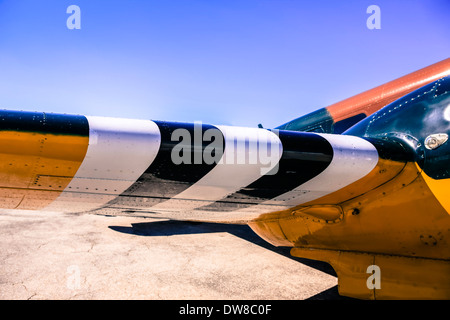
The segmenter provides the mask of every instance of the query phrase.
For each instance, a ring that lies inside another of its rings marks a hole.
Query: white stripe
[[[152,210],[188,210],[209,204],[222,199],[248,185],[260,178],[263,174],[273,173],[277,166],[282,154],[282,145],[278,136],[272,132],[264,129],[239,127],[221,126],[217,126],[223,134],[225,141],[225,149],[221,159],[215,167],[201,179],[189,188],[167,201],[152,207]]]
[[[294,189],[275,198],[261,204],[281,204],[290,207],[298,205],[314,200],[338,190],[362,178],[372,171],[378,162],[378,153],[375,147],[368,141],[358,137],[345,135],[323,134],[318,134],[327,140],[331,145],[333,149],[333,157],[331,162],[327,168],[317,176]]]
[[[49,205],[45,210],[60,210],[74,212],[93,210],[102,206],[122,193],[136,181],[150,165],[157,155],[161,142],[161,138],[158,126],[154,122],[147,120],[140,120],[98,117],[87,117],[89,124],[89,145],[85,158],[73,179],[56,201]]]

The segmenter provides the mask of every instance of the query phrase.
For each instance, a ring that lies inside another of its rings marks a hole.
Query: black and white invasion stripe
[[[85,158],[73,180],[55,202],[46,209],[76,212],[112,208],[117,210],[142,212],[150,215],[178,219],[194,219],[226,221],[250,219],[264,213],[289,208],[322,197],[364,177],[374,168],[378,161],[377,149],[370,143],[359,137],[226,126],[215,126],[198,123],[185,123],[94,117],[86,117],[89,124],[89,147]],[[185,146],[183,157],[192,161],[174,163],[174,148],[179,148]],[[189,134],[191,139],[182,143],[173,136],[178,128]],[[211,162],[203,156],[211,153],[210,147],[213,141],[215,148],[212,153],[218,161]],[[204,139],[212,129],[215,134],[213,139]]]

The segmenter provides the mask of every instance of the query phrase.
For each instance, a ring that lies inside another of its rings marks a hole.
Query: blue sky
[[[373,0],[369,1],[231,0],[127,0],[119,1],[87,0],[0,0],[0,108],[174,121],[202,121],[206,123],[251,126],[261,123],[266,127],[274,127],[300,116],[434,63],[450,57],[450,0]],[[381,11],[381,30],[369,30],[366,26],[367,6],[377,4]],[[73,3],[81,8],[81,30],[68,30],[66,23],[70,15],[65,10]]]

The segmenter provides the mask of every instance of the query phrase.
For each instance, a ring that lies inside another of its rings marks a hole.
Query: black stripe
[[[279,163],[278,172],[274,175],[267,175],[263,176],[248,186],[236,192],[221,200],[197,209],[198,210],[231,211],[255,205],[274,198],[291,190],[315,177],[328,167],[333,157],[333,149],[329,142],[324,138],[316,134],[300,132],[284,131],[279,131],[279,137],[283,146],[283,152]]]
[[[72,115],[48,113],[39,112],[17,111],[0,110],[0,131],[7,131],[32,132],[40,133],[62,135],[68,135],[89,136],[89,125],[86,117],[81,115]]]
[[[200,133],[202,138],[206,131],[210,129],[217,130],[221,147],[215,150],[219,159],[222,156],[224,148],[224,137],[220,130],[212,125],[185,123],[165,122],[155,121],[161,133],[161,146],[155,159],[148,169],[143,173],[139,179],[115,200],[110,203],[110,205],[126,206],[130,203],[133,206],[141,206],[150,207],[155,204],[165,201],[184,191],[198,181],[216,166],[217,162],[208,163],[203,156],[206,147],[214,141],[203,141],[204,139],[197,141],[193,138]],[[172,151],[175,146],[180,146],[181,140],[172,141],[172,135],[176,129],[186,129],[191,138],[190,144],[183,144],[185,151],[189,151],[187,155],[191,163],[183,163],[177,164],[171,159]],[[196,126],[198,126],[196,132],[194,132]]]

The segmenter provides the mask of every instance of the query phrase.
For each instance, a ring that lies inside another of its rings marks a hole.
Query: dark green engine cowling
[[[310,132],[327,133],[340,134],[349,128],[353,125],[366,117],[366,115],[362,113],[356,115],[337,122],[334,121],[327,108],[323,108],[288,122],[276,128],[276,129],[283,130]]]
[[[450,76],[447,76],[416,90],[388,105],[355,125],[342,134],[351,135],[372,139],[378,139],[398,142],[411,151],[415,156],[415,160],[427,175],[435,179],[441,179],[450,178],[450,144],[447,140],[450,134]]]

